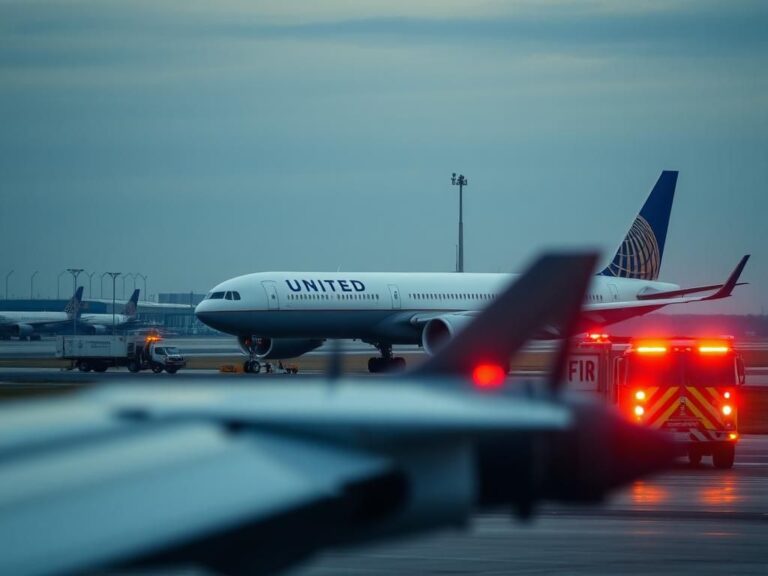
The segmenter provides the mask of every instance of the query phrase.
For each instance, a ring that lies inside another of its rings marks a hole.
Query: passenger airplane
[[[573,332],[596,259],[594,254],[552,254],[542,257],[439,353],[413,373],[372,379],[334,374],[309,376],[289,385],[275,380],[253,388],[211,378],[172,384],[131,382],[34,401],[5,403],[0,411],[0,573],[16,576],[122,572],[246,574],[282,573],[317,552],[450,528],[467,527],[473,514],[491,512],[529,516],[544,502],[595,504],[612,491],[673,463],[675,448],[661,432],[627,422],[597,398],[575,398],[562,392],[568,341],[562,340],[539,394],[506,388],[499,367],[543,325],[556,325],[565,335]],[[489,369],[497,375],[494,382],[476,375]]]
[[[123,327],[136,322],[137,306],[140,290],[136,288],[132,295],[123,308],[122,314],[104,314],[100,313],[86,314],[82,314],[79,320],[81,324],[85,325],[87,330],[93,333],[100,334],[105,333],[113,327]]]
[[[38,338],[41,332],[54,332],[66,327],[67,323],[71,324],[75,315],[79,313],[82,297],[83,287],[78,287],[75,293],[66,306],[63,312],[29,311],[0,311],[0,335],[7,336],[17,336],[21,338]]]
[[[237,336],[240,347],[251,356],[246,366],[249,371],[261,369],[258,360],[295,357],[320,346],[325,339],[359,339],[376,347],[382,355],[368,360],[371,373],[405,365],[404,359],[392,357],[392,344],[419,344],[431,355],[499,294],[515,275],[479,273],[341,273],[315,272],[263,272],[233,278],[216,286],[196,308],[196,317],[213,328]],[[678,285],[658,281],[678,172],[664,170],[609,265],[594,277],[585,301],[584,330],[600,327],[650,312],[668,305],[729,297],[747,261],[745,255],[726,283],[682,289]],[[558,337],[555,331],[544,331],[542,337]],[[707,292],[704,296],[690,296]]]

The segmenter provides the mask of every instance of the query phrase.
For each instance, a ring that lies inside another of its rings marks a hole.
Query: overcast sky
[[[29,296],[31,273],[38,270],[35,293],[55,297],[58,272],[70,266],[94,271],[93,293],[99,297],[98,278],[106,269],[147,274],[149,292],[204,290],[231,276],[264,270],[448,271],[454,269],[458,194],[450,185],[450,172],[464,172],[471,182],[465,192],[465,258],[467,271],[516,271],[545,246],[596,246],[612,254],[662,169],[681,170],[661,278],[684,285],[722,281],[745,252],[754,254],[743,278],[753,284],[725,303],[681,307],[687,312],[760,312],[768,307],[768,73],[768,6],[765,2],[655,1],[620,2],[328,1],[106,2],[0,2],[0,290],[9,271],[10,295]],[[61,293],[71,291],[71,280],[62,276]]]

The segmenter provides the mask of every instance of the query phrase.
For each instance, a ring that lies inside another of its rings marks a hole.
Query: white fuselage
[[[420,328],[416,319],[483,309],[518,276],[513,274],[466,273],[345,273],[303,272],[263,272],[237,277],[218,284],[196,308],[196,315],[205,323],[219,330],[241,336],[247,335],[277,338],[355,338],[370,341],[385,341],[402,344],[420,343]],[[648,290],[664,291],[679,289],[676,284],[613,277],[595,276],[587,295],[586,306],[625,302],[636,302],[638,294]]]
[[[26,311],[0,311],[0,326],[4,325],[21,324],[35,325],[54,324],[60,323],[68,321],[72,321],[72,317],[65,312],[48,312]]]
[[[79,320],[81,323],[93,326],[95,325],[112,326],[112,325],[119,326],[133,320],[133,317],[122,314],[103,314],[99,313],[97,314],[82,314]]]

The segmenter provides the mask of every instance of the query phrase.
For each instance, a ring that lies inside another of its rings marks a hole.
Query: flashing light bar
[[[699,352],[703,354],[724,354],[730,351],[730,347],[725,345],[700,345],[698,348]]]
[[[641,354],[664,354],[668,350],[666,346],[656,345],[643,345],[637,347],[636,351]]]
[[[588,333],[587,336],[588,339],[596,342],[605,341],[609,340],[609,335],[606,333]]]

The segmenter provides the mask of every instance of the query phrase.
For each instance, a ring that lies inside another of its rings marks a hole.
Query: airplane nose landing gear
[[[400,357],[393,357],[392,352],[392,346],[388,344],[376,343],[374,345],[381,353],[381,357],[373,357],[368,360],[368,369],[370,373],[405,371],[406,366],[406,362],[404,358]]]

